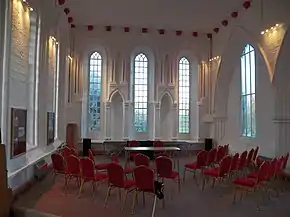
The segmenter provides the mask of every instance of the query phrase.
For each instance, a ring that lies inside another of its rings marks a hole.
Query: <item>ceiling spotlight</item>
[[[31,7],[28,9],[31,11],[33,11],[33,8]]]
[[[278,24],[274,25],[277,27],[280,25]]]
[[[22,1],[26,3],[26,0],[22,0]]]

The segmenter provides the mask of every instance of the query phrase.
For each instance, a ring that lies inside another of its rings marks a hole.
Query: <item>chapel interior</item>
[[[284,0],[122,0],[0,0],[0,100],[1,104],[0,123],[0,217],[16,216],[109,217],[131,216],[142,217],[203,217],[241,216],[254,217],[288,217],[290,213],[290,159],[290,40],[290,0]]]

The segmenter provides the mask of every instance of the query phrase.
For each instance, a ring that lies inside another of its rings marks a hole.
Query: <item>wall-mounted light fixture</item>
[[[67,56],[70,61],[72,61],[72,57],[69,55]]]
[[[52,42],[57,45],[58,45],[58,42],[54,36],[51,36],[49,37]]]
[[[270,32],[274,31],[279,27],[281,26],[279,24],[275,24],[275,25],[261,32],[262,36],[263,35]]]
[[[210,62],[216,60],[217,60],[221,57],[219,56],[215,56],[217,57],[214,57],[209,60]]]
[[[27,1],[28,0],[22,0],[23,4],[24,2],[25,4],[32,13],[33,9],[29,4]]]

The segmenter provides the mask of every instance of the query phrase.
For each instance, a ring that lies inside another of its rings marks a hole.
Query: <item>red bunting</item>
[[[71,24],[71,28],[75,28],[76,26],[73,24]]]
[[[198,36],[198,32],[194,32],[193,31],[192,36],[197,37]]]
[[[110,32],[112,28],[111,26],[106,26],[106,31]]]
[[[94,28],[93,25],[88,25],[87,27],[88,31],[93,31]]]
[[[224,26],[227,26],[228,25],[228,21],[226,20],[224,20],[220,23]]]
[[[160,35],[164,35],[165,34],[165,30],[163,29],[159,29],[158,31]]]
[[[142,28],[142,33],[148,33],[148,29],[146,28]]]
[[[72,23],[73,22],[73,18],[72,17],[68,17],[68,23]]]
[[[231,13],[231,17],[236,18],[238,17],[238,12],[236,11]]]
[[[126,32],[126,33],[130,31],[130,28],[128,27],[124,27],[124,32]]]
[[[216,33],[220,32],[219,31],[219,28],[215,28],[212,30]]]
[[[212,39],[212,34],[210,33],[208,33],[206,34],[208,39]]]
[[[246,1],[243,3],[243,7],[246,9],[250,8],[251,6],[251,1]]]
[[[183,35],[182,34],[182,32],[183,31],[180,30],[176,31],[176,35],[179,36]]]
[[[58,0],[58,4],[61,5],[62,5],[67,1],[65,0]]]
[[[70,13],[70,9],[69,8],[65,8],[64,11],[64,12],[66,15]]]

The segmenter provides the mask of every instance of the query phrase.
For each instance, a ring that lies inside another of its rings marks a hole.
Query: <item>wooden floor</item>
[[[165,208],[163,209],[160,201],[156,208],[156,217],[193,217],[222,217],[226,216],[237,217],[272,217],[276,216],[283,217],[289,217],[290,209],[290,192],[289,188],[277,198],[273,191],[271,200],[264,199],[260,211],[257,210],[256,201],[258,198],[261,202],[261,194],[251,194],[245,197],[243,201],[239,201],[234,205],[232,204],[233,196],[233,189],[230,184],[224,185],[217,185],[213,190],[209,184],[202,193],[200,186],[198,187],[193,179],[191,174],[188,174],[187,178],[183,184],[179,195],[176,185],[176,189],[172,194],[171,190],[176,184],[169,181],[165,183],[165,191],[166,199]],[[51,172],[47,177],[25,193],[15,202],[15,206],[31,209],[64,217],[113,217],[130,216],[132,201],[132,195],[128,196],[127,203],[123,212],[119,211],[122,203],[118,200],[117,193],[113,191],[109,200],[107,209],[103,207],[107,189],[105,184],[100,185],[94,199],[91,193],[91,187],[88,183],[81,198],[76,197],[78,190],[73,181],[68,189],[68,193],[66,195],[63,188],[64,180],[61,176],[54,181]],[[145,208],[142,202],[141,196],[136,210],[135,217],[149,217],[151,214],[153,200],[152,196],[147,196]],[[192,157],[185,157],[180,160],[181,176],[183,172],[183,164],[192,161]]]

